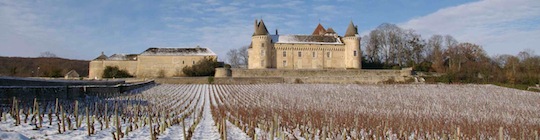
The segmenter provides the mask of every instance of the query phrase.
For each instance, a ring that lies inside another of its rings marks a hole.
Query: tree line
[[[362,37],[361,46],[363,50],[363,55],[362,64],[363,68],[374,68],[378,69],[385,68],[396,68],[411,67],[418,72],[429,72],[442,75],[431,79],[434,82],[457,83],[488,83],[520,85],[531,85],[538,84],[540,79],[540,56],[536,55],[533,50],[524,50],[516,55],[512,55],[506,54],[502,55],[488,56],[482,46],[469,42],[458,42],[452,35],[433,35],[426,39],[411,29],[402,29],[394,24],[384,23],[379,26],[368,34]]]

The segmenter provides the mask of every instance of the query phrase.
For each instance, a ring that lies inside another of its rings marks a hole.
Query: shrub
[[[127,78],[134,77],[130,74],[125,70],[121,70],[117,67],[107,66],[104,70],[102,77],[105,78]]]
[[[214,77],[210,77],[212,76],[208,77],[208,82],[209,84],[213,84],[214,82]]]
[[[187,66],[182,69],[183,73],[187,76],[214,76],[215,72],[215,68],[218,66],[218,62],[214,59],[209,57],[205,57],[192,66]]]

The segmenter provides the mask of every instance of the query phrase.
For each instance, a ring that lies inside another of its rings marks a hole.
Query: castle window
[[[192,64],[195,64],[195,61],[192,61]]]
[[[261,45],[263,49],[265,47],[265,43],[263,43]]]
[[[302,52],[298,52],[298,57],[302,57]]]
[[[327,57],[330,58],[331,57],[331,53],[329,52],[327,52]]]
[[[286,60],[283,60],[283,65],[284,67],[288,65],[287,64]]]
[[[182,60],[182,64],[185,64],[184,60],[183,62]]]
[[[313,59],[314,58],[316,57],[316,52],[312,52]]]
[[[283,57],[286,57],[286,51],[283,51]]]
[[[355,49],[354,54],[354,56],[357,56],[357,51]]]

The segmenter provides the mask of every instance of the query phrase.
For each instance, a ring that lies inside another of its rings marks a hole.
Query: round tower
[[[255,20],[255,31],[252,37],[252,41],[250,46],[248,49],[248,69],[262,69],[271,68],[272,66],[271,55],[272,57],[272,49],[271,38],[266,27],[265,26],[263,20],[259,21]]]
[[[344,52],[345,58],[345,65],[347,69],[361,69],[361,55],[362,55],[360,47],[360,41],[361,39],[358,34],[357,30],[357,26],[354,25],[352,21],[351,21],[348,27],[345,35],[342,39],[344,44],[345,44],[345,54]]]

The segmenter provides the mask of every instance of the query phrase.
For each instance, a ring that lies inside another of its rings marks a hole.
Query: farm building
[[[80,78],[79,77],[81,76],[74,70],[70,70],[72,71],[67,72],[64,77],[66,79]]]
[[[137,77],[170,77],[183,75],[182,69],[187,66],[191,66],[202,59],[207,58],[217,59],[217,55],[208,48],[203,48],[198,46],[194,48],[150,48],[139,54],[114,54],[108,57],[103,53],[95,59],[90,62],[89,71],[89,78],[101,78],[103,74],[104,69],[108,66],[118,67],[119,69],[124,70]]]

